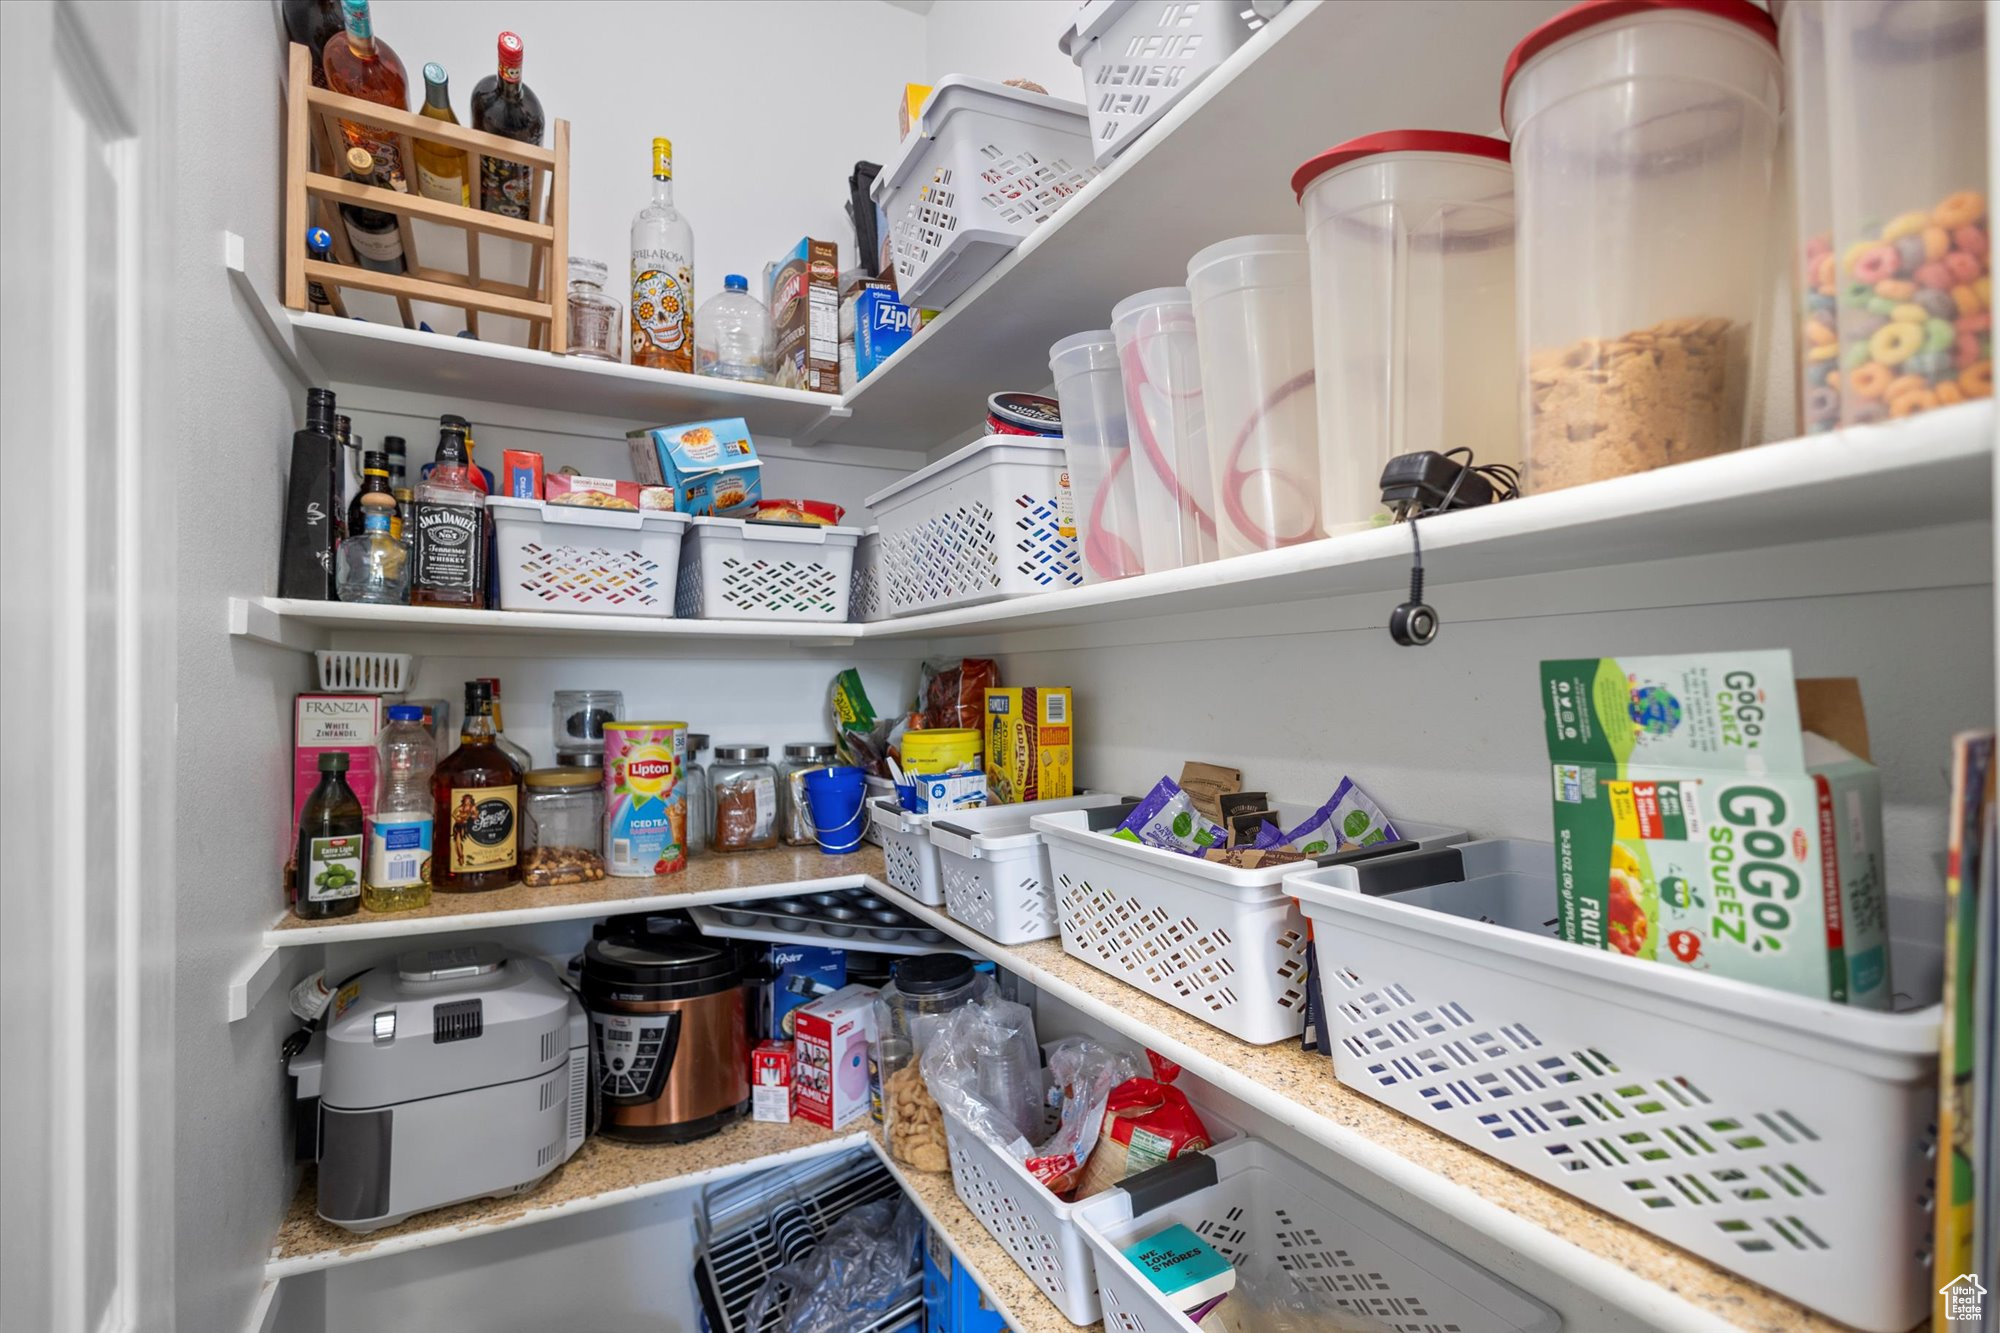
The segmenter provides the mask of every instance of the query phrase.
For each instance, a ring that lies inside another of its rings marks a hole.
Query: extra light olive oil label
[[[327,902],[359,897],[361,890],[363,840],[360,836],[317,837],[310,840],[306,862],[299,869],[309,902]]]
[[[518,857],[518,788],[511,786],[457,789],[453,794],[449,834],[449,865],[452,873],[474,873],[515,867]]]

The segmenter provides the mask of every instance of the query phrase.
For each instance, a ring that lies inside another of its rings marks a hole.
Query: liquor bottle
[[[389,45],[374,38],[368,0],[341,0],[345,31],[344,40],[329,40],[322,54],[327,88],[335,92],[408,111],[407,78],[401,61]],[[344,119],[339,121],[344,140],[349,146],[364,148],[372,155],[380,183],[399,189],[408,188],[396,138],[377,127]]]
[[[359,446],[359,437],[353,433],[351,419],[345,414],[337,414],[334,419],[335,425],[336,452],[334,458],[333,508],[330,516],[336,545],[349,535],[346,518],[347,508],[348,480],[354,471],[352,463]]]
[[[472,483],[482,494],[489,495],[494,493],[494,478],[489,470],[477,465],[475,457],[475,445],[471,426],[467,419],[457,414],[444,414],[439,417],[440,430],[450,427],[457,427],[464,436],[466,448],[466,459]],[[437,465],[436,461],[425,464],[421,470],[421,477],[427,480]]]
[[[690,223],[672,203],[672,147],[669,139],[653,139],[653,191],[651,201],[635,215],[631,230],[631,364],[690,373],[693,366],[693,237]]]
[[[323,66],[323,54],[329,40],[342,34],[344,25],[339,0],[283,0],[282,7],[283,20],[290,40],[308,46],[312,57],[312,81],[315,86],[327,87]]]
[[[340,512],[339,451],[334,393],[313,387],[306,392],[306,425],[294,433],[287,487],[278,593],[281,597],[329,601],[336,597],[335,558],[337,539],[332,526]]]
[[[487,684],[492,700],[492,713],[496,744],[526,773],[535,767],[530,752],[506,736],[504,729],[504,713],[502,703],[502,689],[500,677],[479,678]]]
[[[473,92],[470,109],[473,129],[540,146],[544,137],[545,121],[539,98],[521,81],[523,43],[513,32],[502,32],[498,39],[498,73],[480,80]],[[531,220],[533,172],[529,165],[481,154],[479,173],[479,207],[484,211],[524,220]]]
[[[314,227],[309,229],[307,237],[308,259],[315,262],[332,263],[331,234],[324,228]],[[308,279],[308,305],[310,313],[330,315],[336,313],[326,287],[319,279]]]
[[[384,451],[387,457],[389,488],[392,494],[406,488],[407,459],[406,442],[402,436],[384,436]]]
[[[369,493],[378,493],[386,498],[392,512],[391,534],[400,538],[400,524],[393,520],[394,495],[389,480],[388,455],[382,451],[364,451],[360,486],[349,505],[347,518],[350,535],[362,531],[364,515],[363,500]]]
[[[429,905],[431,894],[430,877],[434,846],[434,813],[431,786],[437,761],[435,740],[423,721],[424,707],[399,703],[388,708],[389,723],[377,739],[377,782],[372,816],[369,822],[363,905],[371,911],[411,910]]]
[[[394,498],[385,491],[371,490],[356,498],[360,515],[350,536],[341,542],[338,554],[338,599],[345,603],[403,605],[409,600],[409,555],[392,531],[396,508]]]
[[[411,605],[482,607],[485,563],[484,497],[468,476],[464,429],[448,424],[442,428],[434,468],[414,492],[415,561]]]
[[[360,801],[345,779],[350,757],[345,751],[329,750],[318,757],[320,780],[302,808],[298,820],[291,909],[300,919],[313,920],[350,915],[360,908],[364,842],[364,818]]]
[[[426,197],[463,206],[470,206],[466,151],[438,142],[418,138],[414,145],[418,192]],[[447,73],[443,66],[434,62],[424,65],[425,102],[417,114],[455,125],[459,123],[450,105]]]
[[[339,209],[352,248],[360,267],[387,273],[403,273],[406,268],[399,221],[395,214],[343,201]],[[348,150],[346,175],[349,180],[366,185],[379,184],[377,164],[365,148],[355,147]]]
[[[432,780],[434,831],[443,846],[434,852],[432,882],[435,889],[448,892],[496,889],[516,882],[523,771],[495,744],[490,691],[483,681],[466,682],[464,719],[458,748],[436,767]]]

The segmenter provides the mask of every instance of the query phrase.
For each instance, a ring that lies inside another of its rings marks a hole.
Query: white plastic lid
[[[1239,288],[1290,285],[1298,275],[1298,266],[1306,263],[1307,243],[1303,234],[1259,234],[1227,239],[1200,250],[1188,261],[1188,288],[1193,292],[1203,290],[1210,295]]]
[[[1192,307],[1192,296],[1188,288],[1183,286],[1151,289],[1131,295],[1118,302],[1112,309],[1112,322],[1114,327],[1147,310],[1171,306]]]
[[[1054,344],[1050,350],[1050,367],[1053,379],[1058,382],[1077,374],[1103,370],[1117,370],[1119,365],[1115,337],[1110,329],[1074,333]]]

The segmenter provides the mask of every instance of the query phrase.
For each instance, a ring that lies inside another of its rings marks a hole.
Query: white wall
[[[1071,0],[937,0],[926,17],[924,36],[925,65],[930,83],[951,74],[964,74],[996,81],[1022,77],[1039,83],[1055,96],[1081,102],[1084,89],[1080,71],[1056,44],[1079,6]]]

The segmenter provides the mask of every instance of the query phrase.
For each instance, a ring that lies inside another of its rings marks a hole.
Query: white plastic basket
[[[1184,1224],[1239,1268],[1270,1260],[1280,1264],[1300,1286],[1398,1333],[1556,1333],[1563,1321],[1553,1310],[1288,1155],[1255,1138],[1246,1138],[1154,1168],[1076,1208],[1074,1220],[1094,1254],[1106,1333],[1197,1333],[1192,1324],[1120,1253],[1171,1226]]]
[[[1056,895],[1043,836],[1030,827],[1033,815],[1122,804],[1125,798],[1109,793],[1086,793],[1074,796],[987,807],[938,816],[929,824],[929,837],[935,851],[946,907],[951,916],[999,944],[1014,945],[1052,937],[1059,932]]]
[[[968,1209],[1071,1324],[1088,1325],[1101,1318],[1095,1257],[1073,1217],[1089,1200],[1065,1202],[1046,1189],[1020,1162],[990,1143],[948,1109],[942,1108],[954,1190]],[[1224,1144],[1242,1140],[1240,1129],[1197,1104],[1196,1108],[1212,1138],[1211,1153]],[[1091,1198],[1102,1198],[1112,1192],[1105,1189]]]
[[[373,652],[350,650],[317,650],[315,654],[320,688],[324,692],[391,695],[407,693],[413,673],[414,655],[406,653]]]
[[[887,618],[880,578],[880,526],[864,530],[856,548],[852,573],[848,619],[854,623],[869,623]]]
[[[1897,1014],[1857,1009],[1567,943],[1552,936],[1559,905],[1550,844],[1489,839],[1434,853],[1295,874],[1287,882],[1314,924],[1328,1038],[1340,1082],[1616,1216],[1838,1320],[1875,1333],[1902,1333],[1926,1311],[1939,1007]],[[1892,959],[1899,993],[1936,996],[1940,946],[1929,941]]]
[[[950,304],[1096,175],[1085,108],[1076,103],[961,75],[949,75],[934,85],[919,118],[873,186],[873,199],[886,212],[901,299],[910,306],[941,309]]]
[[[929,822],[937,816],[904,811],[895,796],[870,798],[868,802],[870,827],[883,847],[886,879],[890,885],[929,906],[942,907],[945,901],[937,853],[929,838]]]
[[[732,518],[700,517],[693,519],[681,552],[676,613],[682,617],[721,620],[847,621],[849,608],[852,564],[860,530],[849,528],[757,523]]]
[[[1242,44],[1265,20],[1241,0],[1092,0],[1078,11],[1076,20],[1059,41],[1060,49],[1080,67],[1086,90],[1086,104],[1097,166],[1106,165]]]
[[[991,434],[869,497],[868,504],[879,520],[882,537],[879,557],[886,610],[894,616],[1078,586],[1083,581],[1077,543],[1060,530],[1066,463],[1062,442]]]
[[[1307,1002],[1306,923],[1283,883],[1288,866],[1253,869],[1234,868],[1110,836],[1130,807],[1123,805],[1035,816],[1031,827],[1045,835],[1056,886],[1063,951],[1247,1042],[1261,1045],[1300,1036]],[[1397,819],[1395,828],[1407,839],[1429,848],[1464,841],[1465,831]],[[1288,828],[1304,822],[1315,807],[1283,803],[1277,807]]]
[[[864,777],[865,792],[864,797],[871,807],[876,799],[886,797],[893,802],[895,798],[895,787],[890,778],[869,774]],[[879,847],[885,845],[881,830],[874,820],[871,814],[864,827],[864,840]]]
[[[500,608],[511,611],[561,611],[613,615],[674,616],[674,582],[689,517],[678,512],[601,510],[495,496],[486,501],[493,519]]]

